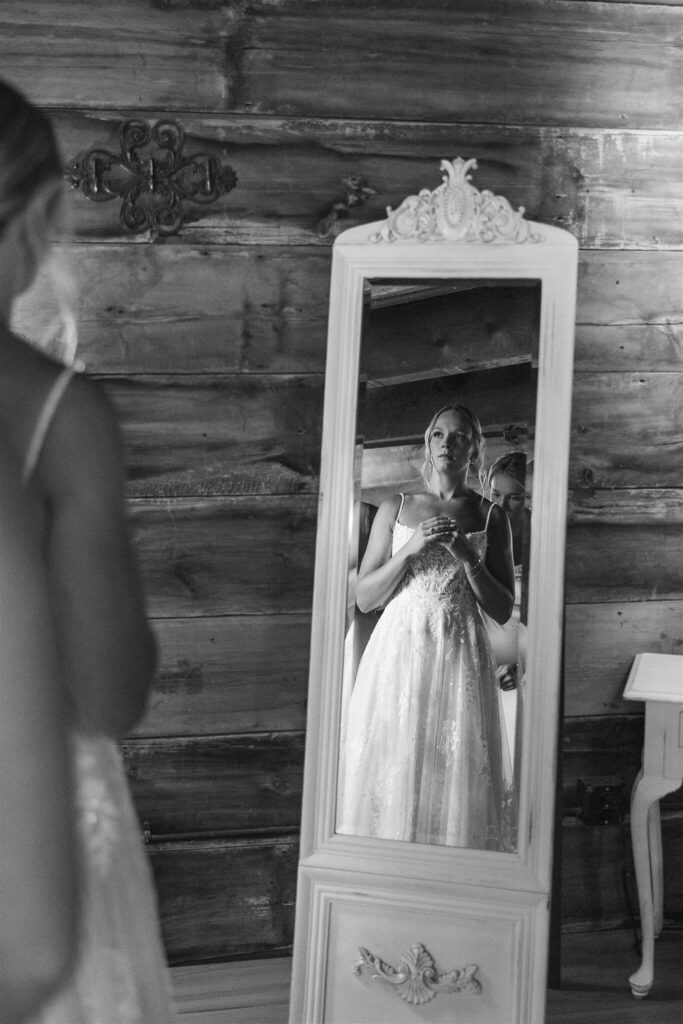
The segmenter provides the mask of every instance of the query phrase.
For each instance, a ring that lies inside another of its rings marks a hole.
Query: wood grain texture
[[[300,0],[261,8],[245,27],[234,103],[238,109],[296,115],[314,112],[329,116],[410,117],[416,109],[415,81],[419,82],[419,107],[422,120],[459,120],[513,123],[645,126],[663,128],[680,126],[676,98],[681,83],[676,44],[681,22],[681,9],[666,7],[522,2],[514,4],[468,0],[455,6],[445,2],[430,5],[431,18],[418,3],[389,0],[368,6],[357,2],[308,4]]]
[[[419,109],[422,120],[659,128],[679,128],[677,102],[681,84],[677,48],[682,10],[670,6],[518,2],[513,7],[499,0],[431,4],[431,19],[415,1],[383,0],[370,6],[351,0],[311,4],[303,0],[256,0],[248,5],[154,6],[123,0],[109,6],[106,35],[96,10],[81,0],[65,7],[55,0],[28,7],[17,0],[6,0],[0,22],[2,69],[40,104],[66,106],[225,110],[248,113],[407,119],[416,114],[415,80],[420,82]]]
[[[637,709],[632,701],[623,701],[622,694],[633,659],[639,653],[683,654],[683,600],[618,602],[610,593],[604,603],[567,604],[565,618],[565,717],[633,715]],[[656,544],[657,532],[652,530],[652,542]]]
[[[616,526],[569,526],[567,537],[565,582],[567,603],[666,601],[679,599],[683,589],[683,549],[679,525],[662,524],[654,532],[651,526],[620,524]]]
[[[138,375],[133,378],[101,378],[122,418],[131,497],[156,496],[316,492],[318,483],[323,392],[322,375]],[[576,373],[574,379],[569,481],[584,514],[573,514],[572,525],[587,524],[591,494],[647,488],[633,522],[654,519],[663,502],[676,501],[683,447],[683,374],[670,371]],[[457,375],[390,387],[369,387],[363,391],[358,428],[368,440],[421,434],[434,410],[454,398],[474,407],[485,424],[501,424],[534,419],[535,379],[527,363],[480,373]],[[629,513],[613,501],[602,505],[605,518],[626,521]],[[646,516],[645,505],[651,497],[655,502],[652,514]]]
[[[108,379],[105,386],[120,415],[123,426],[130,496],[196,495],[317,491],[322,413],[323,385],[322,376],[289,376],[207,375],[153,375]]]
[[[683,373],[665,371],[655,372],[643,371],[639,373],[576,373],[573,395],[570,464],[570,486],[609,487],[679,487],[681,482],[680,468],[683,451]]]
[[[660,524],[683,524],[683,488],[659,488],[639,487],[602,490],[590,487],[576,487],[569,493],[568,508],[568,523],[575,524],[648,524],[654,527]]]
[[[58,249],[59,261],[66,259],[81,287],[78,303],[79,352],[92,374],[185,373],[323,373],[325,368],[330,257],[329,248],[266,246],[204,246],[75,243]],[[680,370],[683,365],[683,253],[664,251],[580,251],[576,367],[578,371]],[[58,311],[45,274],[17,306],[16,325],[27,337],[40,338]]]
[[[171,972],[177,1012],[183,1016],[182,1024],[218,1024],[228,1016],[230,1024],[286,1024],[288,1018],[290,982],[292,970],[292,957],[271,957],[252,960],[177,966]]]
[[[132,525],[147,591],[150,615],[160,618],[169,618],[283,612],[309,613],[312,591],[315,527],[315,498],[306,496],[249,496],[218,498],[177,498],[170,501],[133,499],[131,506]],[[683,588],[683,553],[680,542],[680,526],[663,524],[654,533],[650,525],[601,525],[571,526],[568,533],[566,583],[568,604],[677,601]]]
[[[683,323],[683,293],[680,285],[683,257],[680,252],[658,252],[645,250],[637,252],[584,251],[580,253],[577,290],[577,324],[582,326],[630,328],[642,324],[658,326],[665,332],[670,325],[677,327]],[[683,357],[679,348],[677,352],[679,363]]]
[[[152,617],[170,618],[281,612],[310,612],[312,588],[317,502],[313,496],[253,497],[153,500],[132,499],[131,521]]]
[[[562,834],[562,917],[564,929],[577,931],[600,927],[630,927],[638,910],[628,824],[587,827],[575,819],[565,819]],[[665,905],[665,920],[680,918],[683,911],[683,879],[678,865],[680,845],[683,840],[683,813],[673,812],[662,821]]]
[[[169,962],[175,964],[250,955],[281,955],[290,951],[293,931],[293,913],[298,855],[298,843],[295,839],[283,837],[275,840],[223,841],[180,841],[152,844],[148,847],[157,890],[163,937]]]
[[[642,752],[644,737],[644,714],[637,702],[630,702],[632,714],[628,715],[580,717],[570,717],[565,720],[563,734],[562,766],[565,814],[580,815],[580,795],[578,787],[579,780],[595,783],[602,779],[620,780],[623,786],[621,798],[614,796],[614,801],[624,817],[628,814],[631,791],[636,776],[642,765]],[[683,787],[661,798],[661,811],[669,817],[673,812],[683,810]]]
[[[456,401],[474,409],[484,428],[504,429],[506,425],[519,422],[532,424],[535,417],[536,395],[536,374],[530,362],[469,374],[457,374],[391,386],[367,387],[361,391],[358,413],[358,431],[369,442],[404,437],[421,438],[434,413],[444,405]]]
[[[166,111],[200,107],[223,108],[228,90],[224,49],[235,31],[235,18],[229,7],[198,11],[181,7],[173,10],[138,0],[117,0],[106,5],[106,15],[88,0],[40,0],[29,5],[18,0],[4,0],[0,12],[0,54],[4,75],[27,93],[34,102],[47,106],[93,106],[115,108],[157,107]]]
[[[207,206],[185,202],[185,226],[173,243],[291,244],[326,245],[341,229],[384,218],[387,205],[396,207],[404,197],[424,187],[434,188],[440,181],[439,163],[444,158],[477,156],[474,184],[505,196],[515,208],[523,205],[526,217],[569,229],[584,248],[680,248],[683,201],[679,170],[683,154],[682,131],[651,132],[606,127],[591,129],[499,124],[407,121],[323,118],[282,118],[184,111],[177,115],[185,131],[185,154],[207,152],[235,170],[239,183],[232,192]],[[55,110],[53,119],[67,166],[94,145],[119,154],[120,112],[103,110]],[[126,238],[119,223],[120,202],[94,203],[71,191],[69,202],[69,224],[76,238],[93,241]],[[363,179],[374,192],[356,206],[348,203],[350,178]],[[154,124],[160,112],[146,109],[135,114]]]
[[[57,249],[57,260],[66,263],[79,286],[78,311],[79,353],[89,372],[114,374],[163,373],[283,372],[288,373],[324,372],[330,261],[329,250],[302,251],[284,247],[253,247],[72,244]],[[47,271],[17,305],[16,322],[20,332],[31,338],[40,338],[58,311]]]
[[[303,613],[267,615],[241,615],[203,618],[157,619],[152,622],[159,643],[160,665],[149,699],[147,712],[135,731],[137,737],[168,737],[267,732],[278,730],[299,731],[305,728],[310,632],[310,615]]]
[[[370,386],[380,385],[379,390],[402,382],[413,383],[422,377],[471,373],[480,370],[514,367],[520,362],[535,363],[538,357],[540,282],[534,286],[509,284],[505,287],[480,286],[462,287],[461,291],[421,298],[418,290],[412,299],[391,305],[366,306],[363,315],[360,377]],[[502,411],[494,417],[498,422],[509,418],[508,413]]]
[[[253,734],[177,738],[131,739],[123,742],[124,763],[139,818],[147,824],[153,837],[173,838],[191,834],[207,838],[220,834],[240,835],[265,830],[271,833],[297,831],[301,812],[301,791],[304,745],[303,733],[257,733]]]
[[[575,370],[580,371],[611,371],[670,370],[680,372],[683,365],[683,322],[664,322],[651,324],[642,323],[607,326],[577,323],[575,335]],[[652,261],[653,268],[656,273],[656,262]],[[607,304],[610,296],[605,296]]]

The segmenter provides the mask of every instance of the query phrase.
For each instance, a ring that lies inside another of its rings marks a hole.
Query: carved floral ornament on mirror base
[[[184,225],[183,201],[207,206],[232,190],[238,181],[234,170],[206,152],[183,156],[185,137],[181,124],[172,120],[162,120],[151,126],[145,120],[127,120],[119,127],[120,155],[99,147],[93,147],[64,171],[64,177],[73,189],[80,190],[87,199],[98,202],[122,199],[119,221],[123,230],[130,234],[150,233],[152,238],[177,234]]]
[[[483,242],[487,244],[537,242],[541,240],[541,236],[533,232],[530,223],[524,220],[524,207],[514,210],[508,200],[488,190],[481,191],[471,184],[469,171],[477,168],[477,160],[457,158],[453,161],[441,160],[442,184],[433,190],[423,189],[416,195],[408,196],[395,211],[387,207],[387,219],[378,231],[369,236],[371,241],[376,242],[414,239],[419,242],[442,241]]]
[[[359,948],[359,959],[354,962],[353,973],[358,977],[365,967],[372,973],[372,978],[381,980],[392,986],[399,996],[408,1003],[415,1005],[426,1003],[440,993],[451,993],[464,992],[477,995],[481,994],[481,985],[475,975],[479,969],[477,965],[468,965],[461,969],[439,974],[434,959],[422,943],[416,943],[402,954],[397,969],[363,947]]]

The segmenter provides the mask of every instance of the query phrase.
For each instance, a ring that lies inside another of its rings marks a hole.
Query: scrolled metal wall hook
[[[80,190],[87,199],[100,202],[121,198],[119,221],[124,231],[131,234],[150,233],[153,238],[177,234],[184,225],[184,201],[207,205],[231,191],[237,183],[237,177],[233,169],[208,153],[202,152],[184,156],[185,134],[180,124],[173,120],[161,120],[152,125],[142,119],[131,119],[122,123],[119,129],[120,154],[94,146],[64,170],[64,177],[73,189]]]

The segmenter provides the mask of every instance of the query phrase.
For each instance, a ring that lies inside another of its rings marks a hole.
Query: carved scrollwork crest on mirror
[[[564,538],[577,245],[569,233],[528,220],[505,199],[470,183],[476,160],[441,161],[442,183],[409,196],[381,222],[344,231],[335,241],[331,285],[318,540],[313,615],[309,709],[295,954],[292,1020],[314,1020],[332,968],[318,945],[343,944],[330,917],[325,878],[345,892],[344,883],[362,874],[370,892],[395,891],[396,905],[439,881],[456,908],[455,883],[475,888],[506,915],[515,891],[538,903],[549,891],[562,609]],[[391,963],[391,948],[349,933],[349,949],[374,949],[362,963]],[[537,954],[518,997],[529,1007],[541,988]],[[424,945],[436,954],[425,918]],[[489,976],[486,998],[498,998]],[[522,927],[529,942],[537,924]]]
[[[435,190],[423,189],[418,194],[407,197],[396,210],[387,209],[387,219],[369,237],[372,242],[414,239],[421,241],[454,241],[494,243],[516,243],[540,241],[541,237],[524,218],[524,207],[515,211],[506,198],[496,195],[489,190],[481,191],[472,185],[469,171],[477,168],[477,159],[464,160],[457,157],[454,161],[441,160],[442,182]]]

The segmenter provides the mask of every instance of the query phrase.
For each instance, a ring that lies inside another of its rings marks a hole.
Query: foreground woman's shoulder
[[[122,473],[122,448],[117,416],[113,404],[99,385],[77,372],[70,378],[51,423],[45,444],[44,471],[54,486],[62,490],[77,486],[80,492],[82,484],[91,490],[105,483],[105,491],[117,486]]]

